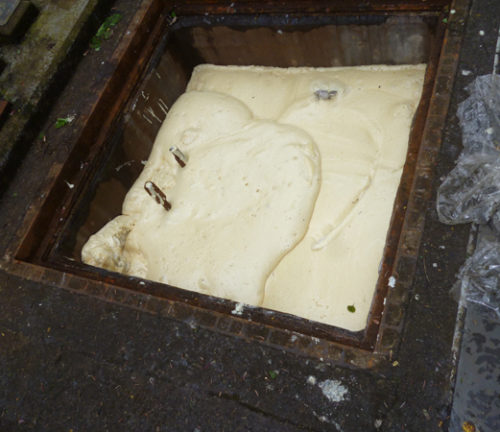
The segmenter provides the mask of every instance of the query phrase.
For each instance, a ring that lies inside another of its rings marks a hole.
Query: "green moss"
[[[93,37],[90,43],[91,48],[97,51],[101,50],[101,43],[105,40],[109,39],[113,33],[112,27],[116,26],[122,19],[122,14],[116,13],[105,19],[105,20],[96,33]]]

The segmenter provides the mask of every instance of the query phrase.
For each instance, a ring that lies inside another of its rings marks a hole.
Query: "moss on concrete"
[[[40,0],[32,2],[40,9],[40,14],[20,43],[7,45],[0,48],[0,57],[7,65],[0,76],[0,97],[11,102],[14,108],[9,118],[0,131],[0,169],[1,171],[8,156],[23,133],[30,119],[45,96],[50,83],[61,64],[66,58],[71,46],[96,7],[98,0]]]

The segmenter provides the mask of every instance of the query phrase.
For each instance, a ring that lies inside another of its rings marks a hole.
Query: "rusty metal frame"
[[[44,184],[45,196],[33,202],[21,228],[0,265],[10,273],[109,301],[191,322],[221,332],[261,341],[305,355],[327,358],[334,361],[368,368],[383,358],[391,358],[397,348],[404,319],[403,311],[411,288],[424,221],[424,210],[430,194],[433,169],[440,146],[442,130],[445,122],[460,48],[463,28],[460,24],[468,12],[469,0],[455,0],[451,5],[455,12],[443,28],[443,41],[431,55],[433,59],[427,74],[423,100],[413,129],[404,177],[399,189],[385,251],[385,258],[366,330],[357,334],[281,313],[269,314],[259,308],[245,310],[241,316],[231,316],[234,302],[212,298],[156,283],[71,264],[46,261],[48,254],[39,252],[49,250],[60,218],[64,219],[68,210],[60,206],[61,196],[68,196],[63,179],[68,178],[71,167],[65,164],[54,164]],[[188,1],[181,3],[144,0],[110,61],[112,67],[107,78],[101,85],[98,101],[88,108],[72,151],[68,157],[91,158],[98,154],[127,99],[147,65],[147,61],[167,24],[173,9],[177,14],[218,13],[236,13],[214,1]],[[359,2],[327,1],[277,1],[265,2],[243,1],[238,3],[239,12],[265,13],[303,11],[314,14],[359,12]],[[372,1],[362,13],[413,12],[436,12],[443,20],[447,15],[449,1],[439,0],[428,2],[413,0],[403,4],[384,1]],[[91,169],[71,176],[77,187],[94,174]],[[388,288],[389,276],[396,278],[396,287]],[[48,227],[49,236],[35,228]],[[115,115],[104,115],[104,107],[111,110]],[[110,94],[118,95],[112,103]]]

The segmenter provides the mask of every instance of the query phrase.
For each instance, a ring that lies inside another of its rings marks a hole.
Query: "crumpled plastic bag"
[[[456,166],[447,177],[438,190],[437,207],[439,218],[443,223],[452,224],[472,222],[479,224],[487,224],[500,210],[500,76],[487,75],[479,77],[467,88],[470,93],[470,97],[460,104],[457,115],[460,120],[464,147]]]
[[[466,300],[484,305],[495,311],[500,318],[500,75],[486,75],[479,77],[467,87],[470,97],[460,104],[457,114],[462,129],[463,149],[456,166],[448,175],[439,188],[437,198],[437,210],[440,221],[447,224],[472,223],[489,226],[495,235],[483,238],[472,256],[468,258],[458,275],[459,279],[467,279]]]
[[[448,224],[452,224],[473,222],[477,224],[487,224],[500,211],[500,154],[496,159],[489,155],[480,153],[461,157],[457,165],[444,181],[439,189],[437,201],[438,205],[438,213],[440,221]]]
[[[459,272],[458,277],[460,281],[466,278],[467,278],[466,297],[467,301],[481,304],[491,309],[500,317],[500,253],[499,251],[500,243],[496,242],[482,242],[476,249],[473,255],[467,259]],[[459,282],[455,288],[458,291],[460,282]]]

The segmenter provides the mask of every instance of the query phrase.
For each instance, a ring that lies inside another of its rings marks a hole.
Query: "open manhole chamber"
[[[459,32],[452,33],[447,13],[458,23],[466,11],[467,1],[401,2],[398,6],[378,0],[371,5],[361,1],[346,2],[238,2],[238,6],[212,1],[188,1],[176,6],[173,2],[144,0],[126,32],[130,35],[115,51],[119,66],[109,77],[66,162],[54,167],[54,179],[44,198],[26,219],[21,242],[13,246],[15,257],[9,265],[11,271],[32,279],[52,282],[64,288],[80,291],[111,301],[166,315],[221,332],[240,336],[316,357],[365,366],[373,365],[374,360],[391,356],[398,343],[406,304],[414,270],[434,159],[438,151],[460,44]],[[427,64],[423,93],[413,123],[406,162],[397,194],[377,283],[366,327],[363,331],[353,332],[288,314],[256,307],[235,311],[236,303],[159,283],[119,274],[85,265],[80,257],[82,247],[89,237],[121,212],[123,198],[140,173],[152,147],[156,134],[170,107],[184,91],[195,66],[204,63],[223,65],[300,66],[321,67],[381,64]]]

